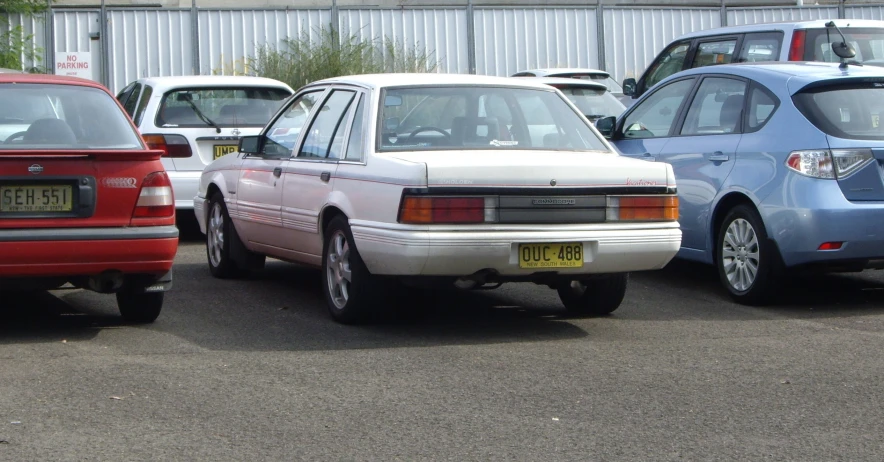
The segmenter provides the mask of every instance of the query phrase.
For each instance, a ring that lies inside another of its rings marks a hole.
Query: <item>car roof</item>
[[[584,68],[540,68],[536,69],[530,69],[517,72],[520,73],[528,72],[540,74],[536,76],[548,76],[551,74],[593,74],[610,76],[609,72],[600,69]]]
[[[822,19],[821,20],[770,22],[747,25],[731,26],[709,29],[688,33],[678,37],[675,41],[700,37],[726,35],[750,32],[773,31],[779,31],[790,32],[797,29],[825,28],[825,24],[830,21],[834,21],[835,25],[840,28],[855,27],[877,27],[884,28],[884,21],[876,20],[852,19]]]
[[[232,76],[210,75],[193,75],[191,76],[177,76],[147,77],[138,79],[137,81],[151,86],[158,90],[163,91],[175,88],[188,88],[208,86],[242,86],[279,87],[288,89],[294,91],[286,84],[278,80],[269,78],[252,76]]]
[[[516,77],[519,79],[528,79],[548,85],[553,85],[588,88],[607,91],[609,87],[599,82],[580,79],[560,77]]]
[[[355,85],[370,89],[378,89],[386,87],[449,85],[477,85],[500,86],[519,87],[549,90],[550,87],[532,79],[465,74],[419,73],[390,73],[386,74],[370,74],[343,76],[326,79],[310,83],[306,87],[331,83]]]
[[[816,62],[765,62],[763,63],[739,63],[700,67],[680,72],[666,79],[666,81],[673,80],[684,76],[702,74],[728,74],[760,81],[780,80],[789,82],[789,87],[796,91],[812,83],[828,80],[860,79],[873,77],[884,79],[884,68],[875,66],[848,65],[846,69],[841,69],[839,63]]]
[[[22,83],[45,84],[57,84],[74,85],[94,87],[99,89],[106,90],[104,86],[97,82],[90,80],[76,77],[47,74],[8,73],[0,73],[0,83]]]

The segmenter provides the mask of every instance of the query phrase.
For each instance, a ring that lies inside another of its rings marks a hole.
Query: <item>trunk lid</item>
[[[143,180],[151,173],[163,170],[158,151],[67,151],[63,152],[0,151],[0,228],[122,227],[130,225]]]
[[[674,187],[674,180],[670,175],[668,165],[647,162],[623,157],[615,154],[587,152],[539,151],[473,151],[413,152],[390,153],[391,157],[407,161],[424,163],[427,167],[428,187],[548,188],[552,194],[555,188],[602,188],[621,193],[627,190],[641,192],[650,188],[655,189]]]
[[[844,176],[838,174],[837,181],[842,192],[846,199],[850,201],[884,201],[884,142],[865,140],[847,140],[829,136],[828,141],[834,155],[840,152],[855,152],[859,153],[871,151],[871,157],[855,170]]]

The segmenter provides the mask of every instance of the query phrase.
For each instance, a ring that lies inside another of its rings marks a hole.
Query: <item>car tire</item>
[[[380,298],[382,280],[370,273],[361,258],[354,244],[353,236],[346,218],[342,216],[335,216],[325,229],[322,262],[322,286],[330,313],[335,321],[345,324],[357,324],[366,322],[375,311],[375,305]]]
[[[738,303],[748,305],[763,305],[770,302],[782,274],[782,261],[776,247],[768,238],[763,222],[754,207],[745,204],[736,206],[727,213],[718,232],[716,260],[720,280],[731,296]]]
[[[246,276],[248,271],[238,266],[231,253],[232,239],[238,239],[238,234],[231,232],[232,224],[223,196],[220,192],[215,192],[210,199],[206,221],[206,254],[210,272],[214,277],[222,279]]]
[[[576,280],[557,288],[559,296],[568,313],[574,316],[602,316],[610,314],[620,306],[625,296],[628,280],[628,273],[616,273],[598,276],[584,280]]]
[[[116,293],[116,297],[119,311],[123,319],[127,322],[141,324],[154,322],[160,314],[164,299],[164,292],[138,292],[129,288],[124,287],[122,290]]]

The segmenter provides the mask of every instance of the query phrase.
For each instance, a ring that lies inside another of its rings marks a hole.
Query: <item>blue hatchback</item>
[[[679,222],[684,236],[678,257],[717,265],[721,281],[736,301],[747,304],[764,304],[776,289],[778,277],[790,269],[808,268],[832,271],[857,271],[884,266],[884,68],[826,63],[783,63],[721,65],[692,69],[673,75],[655,86],[621,117],[598,120],[597,125],[623,155],[673,165],[679,193]]]

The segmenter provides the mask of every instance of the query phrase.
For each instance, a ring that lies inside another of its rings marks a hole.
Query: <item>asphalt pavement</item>
[[[363,327],[334,324],[326,310],[317,270],[277,261],[245,280],[216,280],[209,275],[201,236],[189,228],[176,259],[174,286],[156,323],[137,327],[121,323],[113,297],[77,290],[0,297],[0,460],[460,460],[717,460],[884,460],[884,360],[884,272],[795,279],[784,285],[778,305],[755,309],[730,302],[710,267],[676,261],[662,271],[632,274],[626,301],[611,317],[568,319],[552,289],[528,284],[509,284],[491,292],[439,291],[409,294],[414,310]]]

